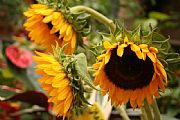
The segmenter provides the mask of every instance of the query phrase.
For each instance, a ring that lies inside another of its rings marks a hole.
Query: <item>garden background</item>
[[[57,118],[50,112],[51,106],[47,101],[47,96],[40,87],[37,81],[39,77],[34,71],[35,64],[31,58],[34,54],[34,50],[38,50],[41,51],[41,48],[37,45],[31,42],[23,26],[25,19],[23,12],[27,10],[30,5],[37,2],[33,0],[0,0],[0,120],[55,120],[61,118]],[[79,5],[83,5],[88,6],[98,11],[108,17],[112,19],[120,19],[125,26],[129,29],[135,28],[141,24],[143,29],[149,29],[149,24],[154,28],[158,27],[158,31],[164,35],[165,37],[170,38],[170,43],[172,46],[172,51],[180,53],[180,0],[69,0],[71,5],[72,6]],[[173,65],[169,68],[176,71],[172,73],[173,75],[169,80],[167,88],[165,93],[163,93],[161,98],[157,99],[157,102],[161,113],[166,120],[176,120],[180,119],[180,64],[174,66]],[[88,44],[89,39],[95,43],[100,41],[101,36],[96,34],[100,31],[106,32],[109,30],[97,21],[93,19],[89,19],[92,25],[91,34],[84,38],[84,42]],[[28,58],[28,63],[24,65],[21,61],[15,60],[13,63],[10,59],[15,57],[16,51],[8,51],[7,48],[12,44],[19,45],[22,49],[26,49],[24,56]],[[112,120],[121,119],[119,114],[114,108],[110,115],[109,119]],[[128,114],[133,120],[139,119],[139,111],[135,112],[129,111]],[[92,57],[90,53],[87,53],[87,57],[91,58]]]

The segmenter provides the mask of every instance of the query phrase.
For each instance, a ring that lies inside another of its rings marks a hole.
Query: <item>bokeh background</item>
[[[27,35],[27,31],[24,30],[23,25],[25,18],[23,15],[23,11],[27,10],[28,6],[34,3],[38,3],[34,0],[0,0],[0,120],[52,120],[61,119],[55,117],[51,112],[51,104],[47,103],[47,97],[39,86],[37,79],[39,76],[35,73],[33,67],[35,64],[32,60],[33,50],[41,50],[41,48],[30,41],[30,39]],[[137,26],[141,25],[144,30],[150,29],[149,25],[153,28],[157,28],[159,32],[163,34],[165,37],[170,38],[170,43],[172,46],[172,50],[180,54],[180,0],[69,0],[71,6],[79,5],[83,5],[88,6],[100,12],[106,16],[112,19],[119,19],[125,27],[130,30],[137,27]],[[172,74],[169,80],[166,92],[161,94],[163,96],[157,100],[160,111],[165,117],[163,118],[169,120],[173,120],[180,119],[180,64],[170,67],[174,72],[168,71]],[[102,36],[96,34],[101,31],[106,32],[109,30],[97,21],[93,19],[88,19],[92,26],[91,34],[84,39],[84,42],[88,42],[89,38],[93,43],[98,43]],[[118,112],[113,109],[113,110],[109,119],[112,120],[120,119]],[[25,55],[27,63],[25,64],[21,63],[25,59],[16,59],[17,55]],[[134,120],[139,119],[138,114],[134,114],[130,112],[129,114]],[[12,44],[16,46],[17,47],[12,47]],[[11,61],[15,58],[15,62]],[[8,53],[12,54],[9,57]],[[6,48],[10,48],[9,50]]]

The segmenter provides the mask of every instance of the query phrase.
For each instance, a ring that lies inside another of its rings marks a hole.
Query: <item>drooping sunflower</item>
[[[158,49],[147,44],[137,44],[131,40],[129,42],[128,37],[124,37],[123,41],[112,44],[108,41],[104,41],[103,44],[106,52],[97,57],[98,62],[93,65],[94,69],[96,69],[94,84],[99,85],[102,90],[102,95],[109,93],[109,99],[111,99],[112,104],[121,105],[122,103],[127,104],[125,103],[129,102],[133,108],[141,107],[145,98],[150,105],[153,100],[153,96],[159,96],[159,87],[163,91],[165,91],[165,87],[167,83],[167,75],[164,67],[158,59],[157,55],[158,53]]]
[[[49,102],[53,102],[53,110],[56,114],[58,116],[63,116],[63,118],[68,117],[68,118],[70,117],[70,113],[73,106],[74,97],[73,93],[73,89],[70,83],[71,83],[69,78],[68,78],[67,74],[63,69],[63,67],[54,56],[50,55],[44,53],[36,52],[38,56],[34,56],[35,63],[36,61],[38,65],[36,66],[37,70],[35,71],[43,76],[38,80],[41,84],[41,86],[47,93],[50,97],[48,101]]]
[[[32,40],[36,43],[46,48],[47,51],[52,51],[52,45],[55,45],[57,41],[60,47],[65,46],[64,50],[66,54],[71,54],[74,52],[76,45],[77,34],[74,28],[73,29],[73,24],[68,21],[65,17],[63,13],[59,10],[57,10],[46,5],[42,4],[33,4],[28,10],[28,11],[23,14],[27,17],[27,20],[25,24],[24,25],[26,30],[29,31],[29,34],[28,34],[31,40]]]

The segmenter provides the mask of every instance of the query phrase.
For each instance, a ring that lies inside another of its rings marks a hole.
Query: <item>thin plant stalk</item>
[[[156,100],[154,98],[154,100],[151,106],[152,106],[153,111],[154,115],[154,120],[161,120],[160,113]]]
[[[123,120],[130,120],[130,119],[127,114],[123,106],[123,105],[116,107],[116,109],[119,113]]]
[[[145,110],[148,120],[153,120],[153,117],[150,106],[149,105],[145,99],[144,101],[144,106],[143,106]]]
[[[141,108],[142,115],[141,116],[141,120],[148,120],[148,118],[144,107]]]
[[[113,21],[102,14],[91,8],[84,6],[80,5],[78,6],[77,6],[70,8],[70,11],[73,13],[79,13],[84,12],[89,14],[95,19],[107,26],[107,27],[111,29],[112,32],[115,31],[115,27],[116,29],[114,22]]]

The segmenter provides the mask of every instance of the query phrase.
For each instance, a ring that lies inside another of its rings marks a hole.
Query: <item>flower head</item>
[[[84,96],[85,89],[83,85],[82,78],[79,76],[77,74],[76,68],[73,68],[77,65],[73,63],[77,60],[75,55],[67,55],[63,54],[62,49],[58,47],[57,47],[53,49],[53,54],[48,54],[37,52],[36,51],[37,56],[34,56],[34,59],[37,64],[36,69],[37,67],[36,72],[42,75],[42,77],[38,80],[41,84],[41,86],[46,92],[50,97],[47,102],[52,102],[53,106],[52,110],[56,113],[57,116],[63,116],[63,120],[66,117],[71,117],[75,112],[78,113],[87,106],[87,102]],[[86,91],[88,91],[87,88]]]
[[[38,52],[36,52],[38,56],[34,56],[34,60],[39,64],[35,67],[37,68],[36,72],[43,75],[39,80],[40,83],[42,88],[47,91],[47,93],[50,97],[48,101],[54,103],[53,110],[56,114],[58,116],[64,116],[62,117],[70,116],[70,111],[72,107],[73,103],[73,98],[74,100],[73,94],[73,90],[70,84],[70,80],[67,75],[65,71],[61,69],[62,65],[51,55],[46,54]]]
[[[45,47],[47,51],[52,51],[52,45],[56,45],[56,41],[61,47],[65,45],[66,45],[64,49],[65,53],[67,54],[71,54],[74,52],[76,45],[77,34],[73,27],[72,23],[69,22],[65,17],[62,12],[58,11],[57,10],[46,5],[40,4],[33,4],[30,9],[26,12],[23,14],[28,18],[25,24],[24,25],[26,30],[29,31],[29,37],[36,43]]]
[[[6,54],[8,58],[12,63],[18,67],[22,68],[26,68],[32,64],[32,53],[29,51],[18,47],[13,45],[11,45],[7,47],[5,51]]]
[[[122,43],[118,42],[113,44],[107,41],[104,41],[104,48],[106,49],[106,53],[103,54],[97,57],[97,58],[99,62],[95,64],[94,63],[94,68],[97,69],[95,76],[94,84],[100,86],[102,90],[102,94],[104,95],[109,92],[109,99],[111,99],[111,102],[116,104],[117,105],[124,103],[126,104],[129,100],[132,108],[141,107],[144,100],[145,99],[147,99],[148,103],[152,103],[153,97],[154,96],[159,96],[158,88],[159,88],[163,91],[165,91],[165,86],[167,83],[167,76],[164,67],[158,59],[157,57],[158,49],[154,47],[152,47],[146,44],[135,44],[132,40],[132,42],[129,41],[127,37],[125,37]]]

